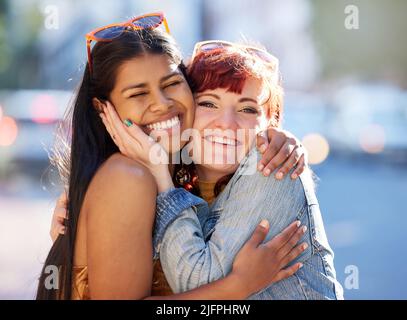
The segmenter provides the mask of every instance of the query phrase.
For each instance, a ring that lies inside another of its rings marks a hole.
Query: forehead
[[[231,92],[226,89],[222,88],[218,88],[213,90],[206,90],[202,92],[195,94],[200,96],[205,94],[210,93],[218,95],[222,98],[237,99],[241,99],[242,97],[251,98],[257,100],[261,98],[264,93],[263,91],[264,87],[262,80],[253,78],[247,78],[244,83],[244,85],[240,94],[238,93]]]
[[[242,89],[241,95],[253,97],[255,96],[256,97],[260,96],[263,92],[263,88],[264,88],[262,80],[253,78],[247,78]]]
[[[130,85],[140,83],[150,83],[158,81],[163,77],[177,70],[179,66],[172,61],[171,61],[170,57],[164,54],[144,54],[146,55],[139,56],[125,62],[120,66],[117,73],[116,82],[122,86]]]

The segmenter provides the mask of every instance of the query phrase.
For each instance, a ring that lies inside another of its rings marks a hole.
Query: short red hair
[[[277,127],[281,124],[283,107],[283,90],[279,83],[279,79],[278,70],[270,68],[258,58],[249,53],[238,48],[219,48],[208,51],[202,51],[197,54],[189,66],[187,72],[188,79],[193,93],[199,93],[208,90],[214,90],[220,88],[238,94],[242,92],[246,79],[250,78],[259,79],[266,85],[269,90],[269,98],[264,105],[267,107],[266,117],[267,116],[271,125]]]

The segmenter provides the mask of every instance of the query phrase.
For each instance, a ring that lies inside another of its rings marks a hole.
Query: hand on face
[[[107,101],[103,111],[100,116],[108,132],[122,154],[141,163],[151,170],[155,170],[155,166],[160,164],[167,165],[168,163],[168,153],[163,149],[159,143],[155,142],[154,138],[146,134],[138,125],[134,124],[131,120],[127,119],[123,122],[120,119],[117,113],[111,103]],[[155,158],[154,155],[159,155],[159,159]]]

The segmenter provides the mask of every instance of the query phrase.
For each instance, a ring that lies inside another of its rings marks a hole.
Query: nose
[[[226,109],[222,111],[222,112],[218,114],[214,121],[215,126],[217,129],[226,130],[234,130],[234,131],[238,129],[237,117],[234,111]]]
[[[158,91],[153,94],[153,100],[151,101],[150,110],[153,112],[165,112],[172,107],[173,102],[160,90],[156,90]]]

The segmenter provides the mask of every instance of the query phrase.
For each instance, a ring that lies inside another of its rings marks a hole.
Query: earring
[[[183,186],[184,185],[190,182],[191,178],[190,173],[184,168],[186,167],[182,167],[176,174],[175,179],[178,184]]]

